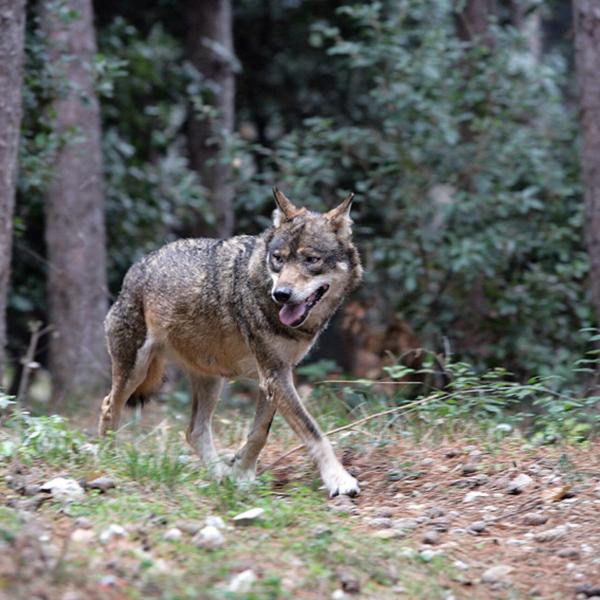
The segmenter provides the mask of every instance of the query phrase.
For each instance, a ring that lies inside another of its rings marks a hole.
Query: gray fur
[[[105,322],[109,350],[113,366],[112,392],[104,399],[99,433],[118,428],[122,407],[130,397],[150,393],[160,386],[163,362],[167,357],[176,361],[189,375],[193,385],[193,413],[187,439],[219,478],[227,472],[227,466],[218,462],[212,439],[211,420],[222,378],[247,377],[259,379],[261,393],[254,425],[246,445],[237,455],[232,467],[234,476],[241,480],[253,479],[258,455],[265,442],[274,412],[278,410],[305,444],[316,461],[330,493],[358,493],[357,481],[344,471],[316,423],[302,405],[294,387],[291,369],[305,356],[345,297],[359,283],[362,273],[359,257],[350,237],[349,198],[337,208],[324,215],[297,208],[288,200],[276,196],[280,210],[272,227],[259,236],[239,236],[227,240],[187,239],[168,244],[131,267],[124,280],[122,289]],[[294,306],[313,306],[307,299],[316,285],[326,292],[307,313],[306,320],[296,327],[286,325],[278,313],[283,308],[274,301],[271,291],[282,282],[294,291]]]

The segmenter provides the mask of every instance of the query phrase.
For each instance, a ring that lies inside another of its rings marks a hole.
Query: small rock
[[[486,497],[490,494],[488,494],[484,492],[475,491],[471,491],[467,493],[463,499],[463,503],[468,503],[482,497]]]
[[[341,589],[337,589],[332,593],[331,598],[333,600],[345,600],[350,597]]]
[[[96,489],[102,492],[106,492],[108,490],[116,487],[114,480],[112,478],[105,476],[101,476],[90,481],[86,483],[86,487],[90,489]]]
[[[432,458],[426,458],[421,461],[421,465],[425,467],[429,467],[435,464],[435,460]]]
[[[21,490],[22,495],[29,497],[34,496],[40,492],[41,490],[41,486],[36,484],[26,484]]]
[[[407,531],[413,530],[418,527],[418,523],[415,519],[405,518],[395,519],[392,522],[392,528]]]
[[[424,533],[421,540],[422,544],[435,545],[439,544],[440,540],[440,535],[438,531],[434,530],[429,530]]]
[[[462,468],[462,474],[465,475],[469,475],[474,474],[478,471],[478,467],[476,464],[472,463],[465,463]]]
[[[483,521],[476,521],[468,526],[467,529],[470,533],[476,534],[481,533],[485,531],[487,527],[487,524]]]
[[[57,477],[45,483],[41,486],[40,490],[44,492],[50,492],[54,500],[67,503],[76,501],[84,497],[85,493],[83,489],[77,481],[71,478]]]
[[[373,538],[382,539],[387,539],[400,538],[405,536],[405,531],[398,529],[382,529],[375,532],[371,534]]]
[[[207,549],[214,549],[220,547],[225,543],[225,539],[221,532],[215,526],[204,526],[194,537],[192,541],[196,546]]]
[[[253,570],[248,569],[236,575],[232,578],[229,584],[228,589],[229,592],[244,594],[249,593],[257,577]]]
[[[99,538],[100,542],[104,544],[111,540],[115,538],[123,538],[127,536],[127,532],[124,527],[118,524],[111,524],[100,534]]]
[[[174,525],[174,527],[179,529],[183,532],[189,535],[194,535],[198,533],[202,527],[201,523],[197,521],[177,521]]]
[[[95,536],[94,531],[90,529],[85,529],[79,528],[75,529],[71,535],[71,540],[75,543],[80,543],[85,544],[91,542]]]
[[[557,556],[561,558],[572,558],[576,559],[580,558],[580,553],[578,549],[576,548],[570,547],[566,547],[568,548],[563,548],[557,552]]]
[[[205,525],[208,526],[212,526],[217,528],[218,529],[222,530],[226,529],[226,525],[223,519],[219,516],[214,516],[210,515],[212,516],[207,516],[205,519]]]
[[[448,458],[453,458],[459,455],[460,454],[458,450],[454,449],[450,449],[445,452],[445,457]]]
[[[376,529],[387,529],[392,527],[392,519],[388,518],[381,518],[378,517],[367,519],[367,522],[370,527]]]
[[[520,494],[530,487],[534,484],[534,480],[528,475],[524,473],[522,473],[509,481],[506,489],[508,494]]]
[[[357,509],[350,497],[345,495],[341,495],[331,499],[328,503],[328,509],[333,512],[340,514],[357,514]]]
[[[546,514],[539,512],[534,512],[532,513],[527,513],[523,518],[523,524],[530,526],[537,526],[545,524],[548,520],[548,516]]]
[[[361,588],[359,579],[350,573],[342,573],[340,576],[341,587],[344,592],[351,594],[356,594],[360,593]]]
[[[567,525],[562,525],[537,533],[534,537],[535,541],[540,542],[547,542],[554,541],[560,539],[564,537],[568,534],[569,528]]]
[[[164,540],[169,541],[179,541],[183,538],[183,533],[181,529],[174,527],[169,529],[168,529],[163,536]]]
[[[440,554],[440,552],[434,550],[428,549],[424,549],[426,550],[422,550],[419,554],[419,557],[425,562],[430,562],[434,558]]]
[[[425,514],[428,518],[433,519],[441,517],[445,514],[445,510],[440,507],[435,506],[430,508],[425,512]]]
[[[587,598],[591,598],[595,596],[600,596],[600,586],[587,583],[576,587],[576,593],[581,594]]]
[[[85,529],[89,529],[93,528],[93,523],[89,518],[83,517],[78,517],[74,522],[74,527],[76,528]]]
[[[437,531],[440,532],[445,532],[449,531],[450,527],[450,523],[448,521],[441,519],[436,519],[438,520],[431,521],[430,525]]]
[[[254,524],[262,518],[265,512],[263,508],[253,508],[248,510],[233,517],[233,521],[234,525],[239,526],[246,526]]]
[[[378,507],[374,512],[374,517],[379,518],[391,518],[394,516],[394,512],[392,508],[388,507]]]
[[[460,570],[467,570],[471,567],[469,565],[463,561],[459,560],[455,560],[453,563],[453,566]]]
[[[114,575],[111,574],[103,576],[100,580],[99,583],[101,587],[116,587],[118,583],[118,578]]]
[[[500,582],[506,582],[508,579],[508,575],[515,569],[509,565],[496,565],[496,566],[488,568],[483,574],[481,579],[483,583],[493,584]]]

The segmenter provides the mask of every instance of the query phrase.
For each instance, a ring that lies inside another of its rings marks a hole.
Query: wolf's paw
[[[256,481],[256,469],[254,465],[250,467],[243,465],[241,460],[237,457],[232,461],[231,474],[232,479],[239,485],[242,486],[250,485]]]
[[[352,476],[346,471],[340,467],[337,469],[323,474],[323,480],[331,498],[340,495],[347,495],[353,497],[359,495],[360,489],[357,479]]]
[[[207,465],[207,469],[212,479],[213,479],[219,483],[223,481],[227,478],[231,476],[232,472],[232,466],[221,460],[217,460]]]

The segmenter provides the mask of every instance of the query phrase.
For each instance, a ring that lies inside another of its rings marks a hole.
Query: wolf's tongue
[[[281,322],[286,325],[289,326],[293,325],[296,322],[302,317],[305,311],[306,307],[306,301],[299,304],[293,304],[289,303],[284,305],[279,312],[279,317]]]

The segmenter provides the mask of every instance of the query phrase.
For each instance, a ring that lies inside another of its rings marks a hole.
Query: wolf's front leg
[[[276,369],[265,369],[260,371],[260,385],[267,400],[272,403],[281,413],[294,432],[298,435],[307,448],[320,471],[321,477],[331,497],[341,494],[352,496],[358,495],[360,491],[358,481],[347,472],[337,458],[330,443],[320,430],[317,424],[304,407],[294,387],[291,368],[287,367]]]

